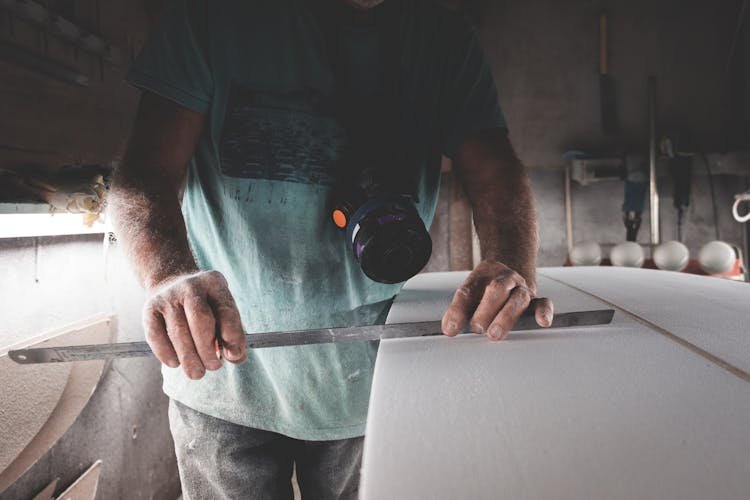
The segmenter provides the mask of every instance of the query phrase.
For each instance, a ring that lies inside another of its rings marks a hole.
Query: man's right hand
[[[223,346],[222,357],[228,361],[237,364],[242,363],[247,357],[245,338],[238,309],[223,275],[217,271],[205,271],[174,277],[164,281],[151,290],[143,312],[143,320],[147,341],[157,358],[172,369],[181,365],[190,379],[201,379],[207,370],[217,370],[223,365],[217,354],[215,344],[216,335],[220,333]]]

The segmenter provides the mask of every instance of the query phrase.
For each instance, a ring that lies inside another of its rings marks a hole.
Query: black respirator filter
[[[351,246],[354,257],[359,263],[364,273],[372,280],[383,283],[399,283],[407,280],[417,274],[428,262],[432,249],[432,243],[429,234],[412,201],[410,196],[389,193],[369,196],[355,189],[347,195],[339,196],[333,205],[332,216],[335,225],[345,231],[347,241]]]

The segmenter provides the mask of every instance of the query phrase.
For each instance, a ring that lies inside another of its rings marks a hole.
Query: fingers
[[[221,355],[232,363],[242,363],[247,357],[245,339],[239,312],[224,277],[219,272],[209,271],[176,279],[154,294],[144,308],[143,320],[148,342],[157,358],[166,365],[174,368],[181,365],[190,379],[202,378],[206,370],[218,370],[223,363],[216,353],[215,340],[217,335],[221,336],[223,347]]]
[[[486,286],[482,299],[475,311],[470,322],[470,327],[471,331],[481,334],[487,333],[490,324],[493,320],[504,307],[506,303],[514,293],[517,298],[519,294],[515,292],[520,286],[526,291],[525,296],[529,297],[528,289],[525,286],[525,280],[519,275],[515,273],[508,273],[503,276],[493,280]],[[527,307],[529,298],[523,307]]]
[[[552,301],[547,298],[536,298],[532,300],[529,308],[533,310],[537,324],[543,327],[547,327],[551,326],[554,315],[554,307]]]
[[[493,340],[503,340],[509,333],[513,326],[527,309],[531,300],[531,294],[529,289],[524,286],[520,286],[513,289],[509,295],[508,299],[487,328],[487,336]]]
[[[454,295],[452,301],[442,319],[442,330],[445,335],[454,336],[461,332],[464,328],[472,311],[475,309],[481,300],[483,293],[485,284],[485,280],[472,273],[457,290]]]
[[[222,356],[229,361],[236,364],[242,363],[247,358],[246,347],[246,341],[238,309],[225,279],[221,273],[213,271],[207,274],[211,284],[208,296],[208,301],[212,308],[218,325],[217,332],[221,337],[222,351]]]
[[[449,336],[454,336],[462,331],[469,318],[473,318],[469,329],[478,333],[484,333],[492,320],[497,314],[507,299],[512,289],[516,286],[525,286],[525,280],[517,273],[500,262],[492,261],[482,261],[471,273],[456,292],[451,303],[442,319],[442,327],[443,333]],[[477,308],[479,313],[478,317],[471,317],[477,314]]]
[[[227,289],[227,294],[218,294],[210,299],[218,321],[223,346],[222,355],[227,361],[238,364],[243,362],[247,357],[246,344],[246,340],[239,313],[233,298]]]
[[[217,356],[214,340],[216,332],[216,322],[213,311],[205,297],[198,295],[188,296],[184,299],[183,306],[189,329],[199,357],[206,370],[215,370],[221,367],[221,361]]]
[[[470,330],[476,333],[485,334],[491,339],[500,340],[505,338],[523,314],[533,314],[538,326],[547,327],[551,326],[554,313],[552,302],[546,298],[536,298],[534,283],[529,283],[519,274],[498,261],[485,260],[476,267],[455,293],[450,305],[442,319],[442,330],[445,335],[454,336],[462,331],[468,321]]]
[[[205,373],[205,368],[199,356],[182,306],[167,303],[162,312],[164,316],[168,336],[177,355],[183,369],[189,378],[194,379],[200,379]]]
[[[162,314],[157,308],[148,304],[144,311],[143,318],[144,328],[147,341],[158,360],[172,368],[179,366],[179,362],[178,357],[167,335],[166,328]]]

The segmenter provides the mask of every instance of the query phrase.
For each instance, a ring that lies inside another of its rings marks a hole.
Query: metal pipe
[[[565,190],[564,197],[565,195],[565,211],[566,233],[566,237],[568,253],[569,256],[573,248],[573,234],[572,219],[571,196],[571,169],[570,165],[566,165],[565,172],[565,178],[564,182]]]
[[[658,245],[660,241],[659,210],[659,199],[657,187],[657,174],[656,169],[657,165],[656,122],[656,80],[654,76],[648,77],[648,104],[649,126],[649,199],[650,221],[650,240],[653,245]]]
[[[742,249],[743,253],[742,258],[743,269],[744,275],[744,279],[746,282],[750,282],[750,264],[749,266],[750,257],[749,253],[750,249],[750,235],[748,229],[748,223],[741,223],[743,248]]]

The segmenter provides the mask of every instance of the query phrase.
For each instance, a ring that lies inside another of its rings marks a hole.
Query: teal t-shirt
[[[222,271],[238,304],[246,331],[255,332],[371,324],[384,320],[388,302],[402,286],[376,283],[363,274],[341,232],[332,222],[326,208],[336,177],[333,166],[348,135],[332,110],[337,84],[326,47],[328,38],[311,6],[312,0],[175,0],[139,55],[127,78],[129,82],[207,116],[206,125],[189,168],[182,206],[193,254],[201,268]],[[348,84],[360,88],[365,97],[383,81],[388,57],[399,59],[392,67],[398,82],[398,105],[404,144],[412,145],[417,175],[418,211],[429,228],[437,200],[441,154],[452,157],[464,138],[483,130],[505,126],[491,75],[474,32],[461,17],[426,0],[398,0],[400,7],[393,20],[399,41],[397,53],[384,49],[382,30],[362,21],[352,24],[340,18],[339,48],[345,62]],[[263,349],[250,352],[247,362],[239,366],[229,364],[197,381],[189,380],[180,369],[163,368],[165,393],[193,409],[228,421],[308,440],[335,440],[363,435],[377,343],[346,343],[342,344]]]

